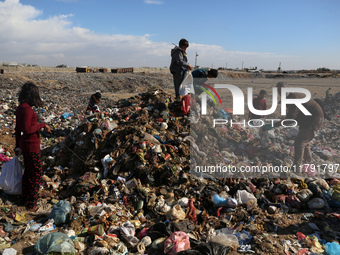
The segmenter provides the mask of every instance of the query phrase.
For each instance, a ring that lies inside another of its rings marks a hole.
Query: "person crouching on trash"
[[[97,104],[99,104],[101,100],[101,94],[100,92],[96,92],[96,93],[91,95],[89,103],[87,109],[87,111],[91,111],[93,112],[91,113],[100,112],[99,108]]]
[[[42,172],[40,146],[40,136],[39,131],[42,129],[47,132],[51,133],[49,126],[44,123],[38,123],[36,114],[32,108],[33,106],[38,107],[43,106],[43,102],[40,97],[38,88],[33,82],[26,82],[23,86],[19,94],[19,98],[18,99],[20,104],[15,111],[16,119],[15,133],[16,141],[16,147],[15,151],[18,156],[22,152],[24,159],[25,170],[22,179],[22,201],[28,211],[36,211],[38,208],[37,202],[38,198],[38,193],[40,188],[43,171]]]
[[[324,116],[323,111],[320,105],[312,99],[302,105],[313,115],[306,115],[294,104],[290,104],[287,106],[288,112],[285,119],[294,119],[297,123],[299,127],[299,131],[297,137],[295,138],[294,149],[295,153],[294,158],[294,165],[301,166],[302,163],[307,164],[311,164],[312,162],[311,143],[310,145],[311,140],[315,137],[316,132],[322,127],[323,123]],[[302,93],[289,93],[286,98],[293,99],[298,99],[303,98],[306,96]],[[281,89],[286,86],[285,82],[279,82],[276,86],[278,89],[278,93],[281,97]],[[280,126],[281,121],[276,123],[275,122],[275,126]]]

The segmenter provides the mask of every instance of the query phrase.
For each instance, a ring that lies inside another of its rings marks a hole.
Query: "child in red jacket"
[[[37,116],[31,106],[41,107],[43,103],[40,97],[38,88],[33,82],[26,82],[23,86],[19,94],[19,105],[16,110],[16,125],[15,129],[16,145],[16,152],[20,151],[23,153],[25,170],[22,180],[22,201],[25,205],[26,209],[30,211],[37,211],[37,205],[38,194],[41,183],[42,173],[40,149],[40,139],[39,132],[42,128],[47,132],[51,132],[49,126],[44,123],[37,123]]]

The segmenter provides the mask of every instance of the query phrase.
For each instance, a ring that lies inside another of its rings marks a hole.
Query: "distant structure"
[[[18,63],[16,62],[11,61],[13,62],[2,62],[2,66],[18,66]]]
[[[132,73],[133,71],[133,67],[129,67],[131,68],[111,68],[111,73]]]
[[[278,73],[282,72],[281,71],[281,62],[279,62],[279,66],[277,70]]]
[[[197,57],[199,56],[196,51],[195,60],[195,64],[194,68],[197,69],[195,68],[199,68],[199,66],[197,66]]]

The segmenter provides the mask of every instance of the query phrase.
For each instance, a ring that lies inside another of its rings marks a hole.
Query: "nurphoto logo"
[[[311,115],[311,113],[302,105],[311,99],[311,94],[309,90],[302,88],[297,88],[285,87],[281,89],[281,115],[286,116],[287,105],[294,105],[305,115]],[[233,115],[244,115],[245,113],[244,95],[241,89],[235,85],[227,84],[215,84],[214,87],[204,84],[208,88],[214,92],[222,104],[221,98],[215,89],[227,89],[231,92],[233,100]],[[278,89],[275,87],[272,88],[272,105],[270,109],[262,110],[255,109],[253,105],[253,88],[248,86],[247,91],[247,100],[248,110],[253,114],[263,116],[267,116],[275,112],[277,108],[278,102]],[[216,101],[211,93],[207,89],[201,88],[204,91],[201,95],[201,114],[206,116],[207,112],[207,94],[211,97],[216,106]],[[228,123],[232,126],[234,124],[241,124],[246,125],[246,120],[236,123],[232,120],[222,119],[213,119],[213,128],[217,125],[223,125]],[[265,120],[256,120],[259,121],[255,126],[249,124],[254,120],[250,120],[247,122],[249,126],[254,127],[261,127],[265,125],[265,121],[270,122],[273,126],[277,119],[267,119]],[[288,127],[297,126],[297,122],[293,119],[286,119],[281,121],[281,126]],[[302,93],[306,95],[305,98],[287,98],[287,94],[292,93]],[[291,123],[288,125],[284,124],[287,122]]]

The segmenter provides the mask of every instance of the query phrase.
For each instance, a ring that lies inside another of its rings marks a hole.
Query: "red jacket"
[[[44,123],[37,123],[37,116],[29,104],[23,103],[18,106],[15,113],[16,115],[16,125],[15,129],[16,143],[16,148],[20,148],[24,152],[40,152],[40,137],[39,133],[40,129],[44,128],[47,125]]]
[[[266,110],[267,106],[266,105],[266,100],[267,99],[258,97],[253,99],[253,107],[258,110]],[[252,113],[250,118],[253,119],[259,119],[264,117],[262,116],[256,115]]]

